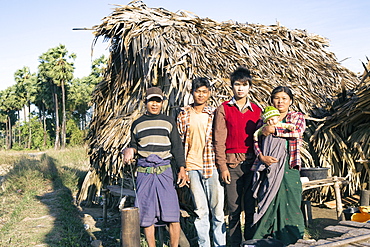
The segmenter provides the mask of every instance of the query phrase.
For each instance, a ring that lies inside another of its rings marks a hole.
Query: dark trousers
[[[252,188],[253,174],[250,169],[255,159],[250,159],[240,164],[234,168],[229,168],[231,179],[231,183],[226,185],[227,200],[229,215],[229,232],[228,241],[231,246],[239,247],[242,241],[243,241],[241,228],[240,215],[243,209],[245,214],[244,239],[247,240],[252,239],[255,231],[255,227],[252,227],[253,220],[253,216],[255,209],[255,200],[253,196]]]

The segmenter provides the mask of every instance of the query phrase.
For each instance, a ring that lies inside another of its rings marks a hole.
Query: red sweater
[[[228,102],[223,102],[223,108],[224,106],[226,124],[227,128],[226,149],[226,153],[254,153],[253,139],[253,135],[256,129],[256,125],[261,115],[261,110],[258,106],[251,102],[251,104],[253,111],[249,110],[244,113],[240,112],[238,108],[234,106],[229,105]]]

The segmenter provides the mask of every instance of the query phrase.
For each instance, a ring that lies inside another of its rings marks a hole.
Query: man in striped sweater
[[[180,233],[180,212],[177,194],[175,188],[172,168],[176,169],[178,173],[177,183],[181,188],[187,183],[188,179],[185,170],[185,157],[177,127],[174,119],[161,113],[163,98],[163,94],[160,88],[152,87],[147,90],[145,100],[147,112],[132,123],[131,129],[131,140],[128,148],[123,151],[125,164],[129,162],[133,159],[136,153],[138,157],[137,164],[137,199],[135,204],[139,207],[140,222],[140,226],[144,228],[144,231],[149,247],[155,247],[155,225],[169,224],[170,242],[170,246],[178,246]],[[171,166],[171,161],[175,164],[173,168]]]

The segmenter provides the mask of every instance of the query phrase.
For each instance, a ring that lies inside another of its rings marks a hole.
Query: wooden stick
[[[337,216],[338,220],[342,221],[342,210],[343,212],[341,197],[340,186],[340,182],[338,180],[337,176],[335,176],[333,177],[334,187],[335,194],[336,206]]]
[[[366,160],[368,159],[364,160],[360,159],[361,160],[356,160],[356,162],[365,163],[370,163],[370,160]]]
[[[365,234],[360,236],[352,237],[348,238],[334,242],[326,243],[327,244],[316,245],[314,246],[325,247],[342,246],[348,244],[357,242],[365,240],[370,238],[370,234]]]
[[[354,145],[357,149],[359,153],[361,160],[366,160],[366,158],[361,147],[359,143],[355,142]],[[370,188],[370,171],[369,167],[367,163],[363,163],[366,170],[368,174],[368,183],[367,187]]]

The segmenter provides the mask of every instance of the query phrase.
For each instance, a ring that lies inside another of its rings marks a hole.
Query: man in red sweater
[[[253,173],[250,169],[255,159],[253,140],[254,133],[261,114],[261,109],[255,104],[251,102],[248,97],[252,84],[252,77],[249,70],[243,67],[239,67],[230,75],[230,79],[234,96],[231,100],[223,103],[216,109],[214,124],[214,143],[216,160],[216,164],[221,173],[221,178],[226,185],[227,199],[229,218],[229,232],[228,241],[231,246],[240,246],[242,239],[240,216],[243,208],[245,213],[244,239],[247,240],[252,238],[254,231],[252,227],[255,202],[251,188],[252,184]]]

